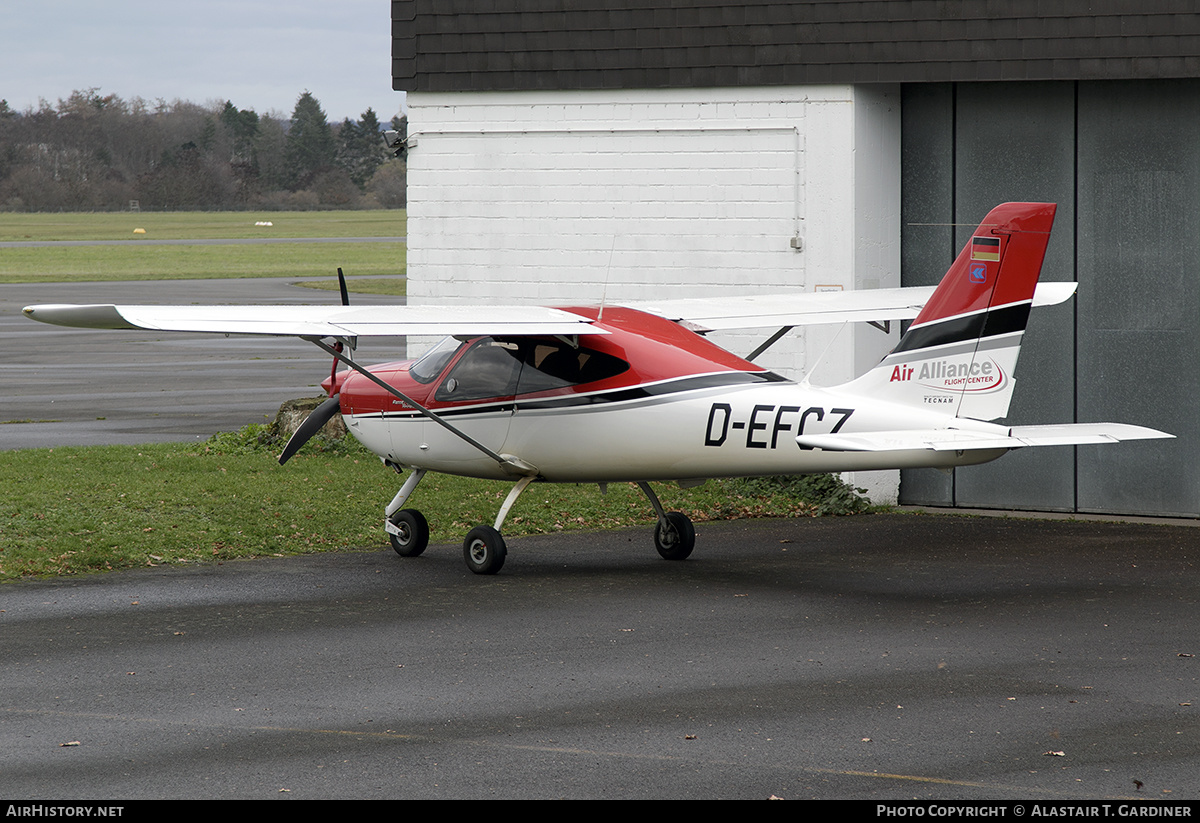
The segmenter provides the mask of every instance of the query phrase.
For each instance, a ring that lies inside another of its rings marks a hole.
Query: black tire
[[[506,544],[501,534],[490,526],[482,525],[471,530],[465,538],[463,546],[464,559],[469,569],[476,574],[487,575],[496,574],[503,567],[507,552]]]
[[[684,560],[693,552],[695,541],[695,532],[693,524],[687,516],[680,512],[669,512],[666,514],[667,526],[660,522],[655,526],[654,537],[656,548],[661,557],[668,560]]]
[[[421,555],[428,545],[429,539],[429,528],[426,519],[421,512],[416,510],[405,509],[395,512],[388,520],[402,532],[398,535],[389,532],[389,536],[392,547],[397,554],[403,557],[415,557]]]

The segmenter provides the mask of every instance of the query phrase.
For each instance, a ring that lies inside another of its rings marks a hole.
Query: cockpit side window
[[[453,337],[446,337],[412,364],[408,373],[420,383],[429,383],[436,379],[459,348],[463,345]]]
[[[527,394],[545,391],[602,380],[624,372],[629,368],[628,363],[614,356],[584,348],[575,348],[560,340],[530,340],[522,343],[522,358],[524,365],[521,372],[517,389],[517,394]]]
[[[514,394],[521,365],[520,348],[517,344],[498,341],[491,338],[484,338],[475,342],[471,347],[458,361],[435,393],[435,398],[440,401],[461,401],[510,396]]]
[[[563,340],[540,338],[483,338],[474,342],[453,367],[434,394],[437,400],[451,402],[530,394],[598,381],[618,375],[628,370],[629,364],[618,357],[586,348],[572,346]],[[452,337],[448,338],[411,366],[409,373],[422,382],[432,382],[459,349]]]

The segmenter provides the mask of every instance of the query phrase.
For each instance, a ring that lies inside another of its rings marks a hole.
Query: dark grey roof
[[[1200,77],[1200,12],[1183,0],[689,0],[392,0],[393,85],[396,90],[433,91],[698,87],[838,83],[1104,79]]]

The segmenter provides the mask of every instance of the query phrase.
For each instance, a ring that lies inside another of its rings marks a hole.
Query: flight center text
[[[726,403],[713,403],[708,416],[704,446],[721,447],[731,436],[735,436],[734,443],[741,439],[740,435],[744,431],[746,448],[761,449],[776,449],[781,435],[789,434],[788,441],[804,433],[806,425],[813,423],[833,423],[828,433],[837,434],[853,413],[855,409],[811,407],[763,404],[754,405],[748,416],[743,417],[735,413],[731,405]]]

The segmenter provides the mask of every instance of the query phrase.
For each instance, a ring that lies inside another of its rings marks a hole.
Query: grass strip
[[[254,277],[304,277],[333,275],[340,265],[348,276],[404,275],[406,268],[406,246],[402,243],[352,243],[326,242],[267,245],[29,247],[4,249],[0,257],[0,283],[75,282],[101,282],[143,280],[214,279]]]
[[[379,549],[387,545],[381,514],[402,480],[353,440],[330,445],[315,441],[283,467],[272,459],[277,444],[262,436],[267,426],[251,426],[236,434],[220,435],[204,444],[167,444],[22,450],[0,454],[0,482],[8,491],[0,505],[0,580],[89,573],[136,567],[185,564],[319,552]],[[537,484],[525,492],[504,526],[506,536],[639,526],[651,529],[655,516],[643,496],[632,484],[612,484],[605,495],[594,485]],[[827,492],[815,503],[775,480],[766,485],[725,480],[686,490],[664,483],[656,486],[666,508],[686,512],[694,521],[769,516],[813,516],[821,513]],[[458,543],[473,525],[491,523],[511,484],[430,474],[411,502],[429,518],[433,543]],[[849,507],[839,502],[837,514],[867,510],[867,503],[858,497]],[[816,482],[840,484],[825,475]]]
[[[406,233],[406,210],[348,210],[343,211],[283,212],[226,212],[14,213],[6,213],[0,223],[0,242],[158,239],[157,240],[344,237],[403,237]],[[143,229],[144,233],[134,233],[136,229]]]

